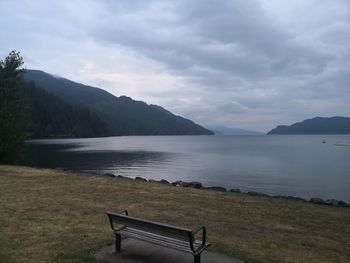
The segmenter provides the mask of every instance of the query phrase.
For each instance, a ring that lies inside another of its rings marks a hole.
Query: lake
[[[244,191],[256,191],[274,195],[291,195],[305,198],[318,197],[326,199],[333,198],[350,202],[350,146],[341,146],[335,144],[350,143],[350,135],[275,135],[271,136],[264,135],[260,136],[135,136],[77,139],[60,139],[34,140],[28,141],[28,147],[24,164],[37,167],[54,168],[64,168],[75,171],[99,173],[109,173],[132,177],[140,176],[149,179],[165,179],[172,182],[177,180],[190,181],[199,181],[205,186],[222,186],[228,188],[238,188]]]

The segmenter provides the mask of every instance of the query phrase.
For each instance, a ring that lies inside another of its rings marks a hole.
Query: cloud
[[[197,73],[202,70],[206,76],[208,72],[232,74],[247,78],[263,78],[278,74],[316,74],[327,64],[327,56],[318,52],[312,48],[298,44],[294,41],[293,36],[287,33],[284,29],[274,25],[273,21],[265,13],[257,1],[220,1],[206,1],[179,1],[181,4],[157,8],[147,7],[140,13],[133,10],[125,10],[121,16],[115,15],[113,8],[110,14],[112,18],[107,20],[96,28],[96,41],[101,40],[116,44],[123,45],[162,63],[175,73],[187,75],[192,72]],[[162,9],[166,9],[167,16],[158,16]],[[107,25],[110,21],[114,22],[112,26]]]
[[[0,33],[7,36],[0,44],[0,55],[4,56],[4,50],[16,49],[21,50],[30,66],[35,67],[92,85],[98,85],[117,95],[125,94],[166,108],[203,124],[217,124],[266,131],[278,124],[289,123],[318,115],[350,115],[350,109],[345,102],[350,100],[349,88],[350,58],[349,36],[350,30],[350,4],[347,0],[300,1],[256,0],[233,0],[125,1],[82,1],[50,3],[39,1],[1,1],[0,7],[4,14],[0,19],[1,24]]]

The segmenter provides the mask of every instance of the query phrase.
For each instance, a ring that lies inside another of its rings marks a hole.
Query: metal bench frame
[[[115,253],[121,253],[121,236],[125,236],[130,237],[151,243],[190,253],[194,256],[194,263],[200,263],[200,259],[201,253],[211,244],[206,242],[206,230],[205,226],[198,227],[193,230],[170,225],[137,218],[129,216],[126,210],[122,213],[106,212],[112,229],[115,236]],[[202,233],[202,240],[196,240],[194,236],[201,231]],[[116,225],[122,225],[117,229]]]

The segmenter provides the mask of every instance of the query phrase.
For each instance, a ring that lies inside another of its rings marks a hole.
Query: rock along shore
[[[244,194],[252,196],[257,196],[270,198],[274,198],[304,202],[320,205],[330,206],[337,207],[343,207],[350,208],[350,203],[346,203],[345,201],[333,199],[329,199],[325,200],[320,198],[315,197],[308,200],[303,198],[294,196],[286,195],[269,195],[264,193],[252,191],[243,191],[237,188],[233,189],[227,189],[221,186],[214,186],[204,187],[201,182],[194,181],[188,182],[178,180],[174,182],[170,182],[164,179],[158,180],[151,179],[147,180],[146,178],[141,177],[137,177],[133,178],[125,176],[120,175],[116,175],[109,173],[105,173],[104,176],[114,177],[128,179],[132,179],[147,182],[155,183],[159,183],[171,186],[180,187],[189,187],[191,188],[207,190],[223,192],[236,193]]]

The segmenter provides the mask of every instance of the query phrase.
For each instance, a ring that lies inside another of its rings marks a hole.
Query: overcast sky
[[[26,68],[38,69],[89,85],[102,88],[117,96],[126,95],[138,100],[160,105],[176,114],[189,118],[203,125],[219,125],[257,130],[266,132],[278,124],[288,124],[316,116],[350,116],[350,0],[204,0],[150,1],[142,0],[94,1],[0,0],[0,57],[4,58],[12,49],[19,50],[24,57]]]

